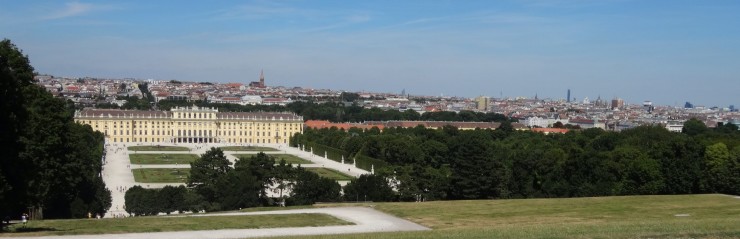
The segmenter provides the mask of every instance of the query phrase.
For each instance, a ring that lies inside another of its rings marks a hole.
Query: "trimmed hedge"
[[[353,157],[343,150],[319,144],[312,142],[305,142],[305,151],[310,152],[313,146],[313,154],[322,157],[326,154],[328,158],[334,161],[341,162],[341,157],[344,156],[345,164],[351,164],[353,161]],[[364,170],[369,171],[374,167],[375,171],[389,166],[389,164],[379,159],[378,159],[363,155],[355,155],[354,158],[356,161],[356,166]]]

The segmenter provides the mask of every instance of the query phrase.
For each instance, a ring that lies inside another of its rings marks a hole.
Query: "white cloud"
[[[346,18],[347,21],[355,23],[367,22],[371,20],[371,16],[367,14],[354,14],[356,15],[352,15]]]
[[[257,19],[295,17],[306,17],[314,14],[314,12],[310,10],[296,8],[275,2],[260,2],[258,3],[254,3],[246,4],[226,9],[224,9],[214,12],[214,16],[213,19],[218,20],[250,19],[252,20]]]
[[[86,3],[76,2],[67,2],[64,8],[58,10],[42,18],[45,20],[59,19],[64,18],[77,16],[82,15],[91,11],[96,8],[94,5]]]

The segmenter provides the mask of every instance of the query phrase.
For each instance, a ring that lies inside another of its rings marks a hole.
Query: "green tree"
[[[230,161],[226,157],[220,148],[213,147],[207,151],[198,159],[190,163],[191,169],[187,183],[189,187],[193,187],[207,202],[215,202],[218,189],[217,186],[220,179],[232,170]]]
[[[701,121],[695,118],[692,118],[684,123],[682,130],[682,132],[690,136],[695,136],[701,134],[702,134],[708,131],[708,129],[705,124]]]
[[[274,168],[273,177],[273,183],[277,184],[276,189],[279,190],[279,197],[281,200],[285,198],[284,191],[293,189],[295,185],[295,181],[298,176],[298,169],[294,168],[292,164],[286,164],[286,161],[284,159]]]
[[[613,160],[620,163],[621,178],[620,182],[621,186],[618,190],[617,194],[626,195],[647,195],[656,194],[662,191],[663,185],[663,177],[660,169],[660,164],[656,159],[649,158],[647,154],[633,147],[622,147],[612,151]]]
[[[127,190],[124,197],[125,201],[126,212],[135,216],[140,216],[155,215],[162,211],[160,207],[162,205],[160,202],[158,192],[157,190],[145,189],[138,185],[132,187]]]
[[[704,166],[705,168],[702,183],[702,188],[708,192],[720,192],[727,193],[733,185],[728,185],[728,183],[733,182],[731,169],[734,168],[734,161],[731,157],[730,151],[724,143],[717,143],[712,145],[707,146],[705,152]]]
[[[335,181],[331,179],[321,177],[314,173],[306,171],[301,169],[297,171],[297,176],[295,186],[288,201],[292,205],[309,205],[318,202],[335,202],[341,200],[341,186]]]
[[[172,212],[183,212],[187,210],[187,206],[185,202],[187,190],[183,185],[176,187],[167,185],[158,191],[158,201],[160,204],[159,208],[161,208],[163,213],[169,214]]]
[[[484,131],[463,131],[456,138],[456,143],[453,147],[452,153],[453,157],[451,160],[450,195],[451,199],[473,199],[496,198],[504,198],[508,197],[508,191],[506,187],[509,176],[509,172],[505,167],[504,162],[499,158],[494,158],[494,151],[491,145],[491,139],[486,135]]]
[[[90,128],[74,123],[72,116],[73,108],[63,100],[55,98],[44,89],[32,83],[33,79],[33,70],[27,58],[8,40],[3,40],[0,44],[0,90],[2,101],[0,105],[3,114],[0,118],[0,124],[3,132],[0,136],[0,143],[6,147],[0,160],[0,214],[15,214],[32,207],[31,215],[36,218],[65,218],[79,216],[88,210],[103,213],[110,207],[110,192],[106,190],[100,174],[102,169],[103,139],[101,134],[93,132]]]
[[[244,158],[237,160],[234,166],[237,171],[244,171],[248,174],[255,177],[257,181],[261,185],[259,191],[260,199],[263,200],[263,203],[266,203],[267,197],[266,191],[268,187],[272,186],[275,182],[274,176],[275,162],[274,158],[262,152],[259,153],[247,159]]]
[[[246,170],[232,170],[227,174],[219,178],[217,183],[218,187],[217,195],[218,195],[216,206],[212,206],[214,210],[234,210],[243,208],[252,207],[260,205],[260,196],[263,189],[263,184],[257,177]]]
[[[375,202],[391,201],[395,199],[395,194],[389,184],[388,180],[384,177],[372,174],[366,174],[350,181],[344,188],[344,196],[346,201],[377,201]]]
[[[0,192],[0,213],[4,215],[20,213],[19,209],[25,208],[27,201],[27,183],[30,179],[29,175],[21,169],[29,168],[31,162],[20,160],[18,155],[23,147],[19,139],[23,133],[27,119],[27,113],[25,109],[28,103],[23,90],[32,85],[34,70],[31,66],[27,57],[8,39],[3,39],[0,43],[0,113],[0,145],[4,145],[4,149],[0,151]]]

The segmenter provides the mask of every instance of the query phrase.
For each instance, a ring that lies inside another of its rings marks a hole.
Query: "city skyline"
[[[681,105],[688,100],[696,105],[725,107],[738,104],[736,83],[740,70],[734,63],[740,60],[739,32],[733,30],[740,22],[734,15],[740,8],[740,4],[732,1],[695,2],[610,0],[606,1],[559,0],[555,1],[518,0],[514,1],[424,1],[359,3],[336,1],[250,1],[237,4],[222,2],[133,1],[124,3],[103,1],[47,1],[25,2],[3,1],[4,8],[0,10],[0,31],[24,50],[39,73],[69,76],[80,76],[247,83],[257,80],[260,69],[264,69],[267,85],[297,86],[355,91],[397,92],[404,88],[412,94],[427,95],[514,97],[564,98],[567,89],[580,101],[585,97],[608,99],[619,97],[634,103],[649,100],[661,105]]]

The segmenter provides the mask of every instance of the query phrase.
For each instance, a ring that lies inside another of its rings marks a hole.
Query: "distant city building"
[[[595,104],[596,107],[602,107],[606,108],[607,107],[607,103],[606,101],[601,99],[600,96],[598,96],[596,101]]]
[[[567,96],[566,100],[567,102],[571,102],[571,91],[569,88],[567,91]]]
[[[689,109],[695,108],[693,107],[695,106],[691,103],[687,101],[684,106],[684,108]]]
[[[624,100],[620,98],[614,98],[612,101],[611,106],[612,110],[615,110],[620,109],[620,110],[624,108]]]
[[[643,104],[643,109],[647,111],[648,113],[652,113],[654,109],[653,103],[650,101],[644,101]]]
[[[347,130],[351,128],[369,129],[376,127],[382,130],[385,128],[394,128],[398,127],[405,128],[413,128],[419,126],[432,129],[438,129],[447,126],[452,126],[457,128],[460,130],[473,130],[477,128],[482,129],[489,129],[496,130],[501,124],[497,122],[468,122],[446,121],[367,121],[363,123],[332,123],[328,121],[316,120],[308,120],[305,125],[308,128],[314,128],[319,129],[337,127],[335,128]],[[526,129],[523,124],[517,123],[512,123],[512,127],[518,130],[522,130]]]
[[[249,84],[250,87],[257,88],[264,88],[266,87],[264,77],[263,70],[261,70],[260,74],[259,81],[251,82]]]
[[[524,120],[524,124],[528,127],[534,128],[535,127],[545,128],[552,127],[555,123],[559,122],[565,125],[569,123],[569,119],[561,119],[557,117],[551,118],[533,117],[529,117]]]
[[[290,136],[303,132],[303,117],[290,113],[260,112],[220,112],[215,108],[194,107],[180,107],[167,111],[138,111],[110,109],[86,109],[75,112],[74,118],[77,123],[89,125],[95,130],[103,133],[108,142],[178,143],[246,143],[287,144]]]
[[[228,104],[251,105],[257,105],[262,104],[262,99],[260,96],[252,95],[246,95],[241,97],[235,96],[216,97],[214,96],[209,97],[208,100],[211,103],[224,103]]]
[[[678,133],[682,132],[684,122],[678,121],[668,121],[667,123],[666,121],[665,127],[668,131],[673,132],[678,132]]]
[[[598,128],[606,130],[606,123],[597,119],[583,119],[577,118],[579,119],[571,119],[569,120],[569,124],[574,125],[576,125],[583,129],[596,128]]]
[[[490,104],[490,97],[480,96],[475,99],[476,104],[476,108],[481,111],[488,111]]]

